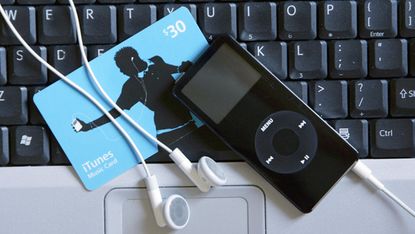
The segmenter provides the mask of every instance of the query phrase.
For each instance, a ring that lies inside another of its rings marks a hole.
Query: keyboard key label
[[[402,100],[403,99],[410,98],[414,98],[415,96],[415,90],[410,90],[402,89],[399,94],[400,94]]]
[[[99,81],[111,98],[121,108],[152,135],[168,145],[175,143],[174,147],[180,147],[183,141],[190,145],[197,140],[190,134],[200,126],[200,121],[194,118],[174,97],[171,93],[175,80],[180,77],[198,56],[208,47],[208,43],[187,8],[180,8],[142,31],[109,50],[92,61],[91,65]],[[34,101],[53,133],[87,189],[92,190],[98,188],[136,165],[139,161],[125,140],[104,114],[84,97],[62,81],[59,81],[35,94]],[[94,96],[124,128],[130,134],[145,159],[157,153],[160,149],[154,143],[148,140],[130,125],[113,109],[100,96],[89,79],[86,70],[82,67],[69,74],[68,78],[72,80]],[[25,146],[31,143],[30,136],[23,136],[20,143]]]

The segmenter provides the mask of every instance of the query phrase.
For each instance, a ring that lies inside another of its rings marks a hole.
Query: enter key
[[[372,157],[377,158],[411,157],[415,157],[415,140],[414,135],[415,119],[379,119],[381,120],[371,121],[371,153]]]

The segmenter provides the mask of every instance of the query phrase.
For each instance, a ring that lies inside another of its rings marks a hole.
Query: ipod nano
[[[300,210],[305,213],[310,212],[321,199],[354,164],[358,159],[356,150],[338,135],[336,131],[332,128],[311,109],[297,97],[281,82],[233,39],[229,37],[220,37],[210,47],[176,84],[174,91],[175,96],[209,127],[212,131],[256,170],[273,186],[277,189]]]

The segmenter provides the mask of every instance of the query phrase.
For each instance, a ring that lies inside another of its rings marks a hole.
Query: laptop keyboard
[[[195,0],[89,0],[75,0],[79,12],[83,35],[89,59],[95,58],[113,46],[138,32],[181,6],[187,7],[197,21],[201,29],[209,41],[222,34],[228,34],[238,39],[244,47],[266,66],[306,103],[333,126],[336,130],[358,150],[360,158],[380,158],[415,157],[414,131],[415,127],[415,70],[415,25],[415,0],[302,1],[252,2],[236,1],[238,2]],[[34,94],[58,78],[33,59],[12,34],[1,19],[0,24],[0,166],[31,165],[69,165],[68,161],[31,100]],[[80,54],[77,47],[73,20],[67,0],[0,0],[13,23],[26,40],[31,44],[40,56],[46,59],[66,75],[81,65]]]

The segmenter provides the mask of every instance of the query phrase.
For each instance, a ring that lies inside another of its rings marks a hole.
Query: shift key
[[[411,78],[404,78],[400,79],[392,80],[390,92],[391,92],[391,101],[390,105],[391,115],[395,117],[410,117],[415,115],[415,79]]]
[[[372,157],[377,158],[411,157],[415,157],[415,140],[414,136],[415,124],[415,119],[380,119],[382,120],[371,121],[371,153]]]

